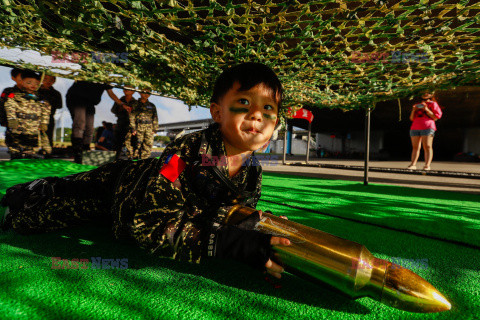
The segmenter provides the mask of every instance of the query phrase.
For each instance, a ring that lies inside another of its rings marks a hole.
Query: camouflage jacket
[[[7,125],[6,113],[5,108],[5,103],[9,94],[12,93],[17,92],[21,92],[21,89],[16,85],[13,87],[9,87],[4,89],[0,97],[0,125],[6,127]]]
[[[9,94],[5,103],[5,108],[7,121],[12,120],[18,120],[19,125],[17,129],[13,130],[17,133],[37,135],[41,125],[48,125],[50,118],[51,106],[47,101],[39,100],[37,96],[33,94],[29,94],[22,91],[14,92]]]
[[[142,103],[139,99],[133,105],[132,103],[133,108],[131,113],[129,115],[130,128],[133,130],[138,129],[144,126],[152,126],[154,131],[158,130],[158,118],[156,108],[154,104],[148,101],[146,103]]]
[[[117,125],[123,126],[127,126],[128,128],[129,122],[129,113],[120,105],[116,103],[114,103],[111,109],[111,111],[117,118]],[[130,106],[131,106],[137,102],[136,98],[131,97],[133,98],[127,103],[125,96],[121,96],[120,100]]]
[[[127,166],[119,176],[112,209],[114,213],[114,231],[117,238],[132,238],[143,247],[154,253],[192,262],[200,262],[202,256],[206,256],[206,238],[213,227],[221,224],[228,211],[235,202],[255,208],[260,197],[262,173],[259,163],[253,163],[254,157],[250,157],[237,175],[229,177],[223,140],[217,124],[212,124],[209,128],[183,136],[169,144],[160,157],[134,162]],[[230,181],[238,192],[231,192],[212,171],[215,163],[222,178]]]

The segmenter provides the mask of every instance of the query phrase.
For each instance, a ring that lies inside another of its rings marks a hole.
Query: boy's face
[[[272,90],[264,85],[259,84],[246,91],[238,91],[240,85],[237,81],[230,90],[216,103],[211,104],[210,110],[213,120],[219,124],[227,150],[237,153],[256,150],[263,146],[271,137],[278,121],[278,106],[272,96]]]
[[[11,77],[13,81],[15,81],[17,85],[19,88],[23,88],[22,82],[23,83],[20,72],[16,77]]]
[[[49,75],[45,75],[42,84],[42,88],[47,89],[51,88],[52,86],[55,82],[55,77]]]
[[[133,90],[124,89],[123,91],[125,96],[132,96],[134,92]]]
[[[34,78],[25,78],[22,80],[23,88],[29,93],[33,93],[36,91],[37,91],[39,84],[39,80],[38,80]]]
[[[148,100],[149,96],[150,98],[150,93],[140,93],[141,99],[144,100]]]

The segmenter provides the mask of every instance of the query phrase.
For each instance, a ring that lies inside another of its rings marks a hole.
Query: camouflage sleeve
[[[48,125],[50,120],[51,106],[47,101],[43,101],[42,103],[41,110],[41,115],[40,124],[47,125]]]
[[[7,98],[6,102],[5,103],[5,109],[7,121],[10,120],[16,119],[16,110],[18,110],[19,106],[18,102],[13,98]]]
[[[4,106],[5,103],[7,99],[8,90],[6,89],[4,89],[1,94],[0,97],[0,106]]]
[[[6,100],[6,91],[8,91],[4,89],[1,94],[0,97],[0,124],[1,126],[5,126],[7,125],[6,120],[5,104]]]
[[[156,107],[157,106],[153,105],[154,106],[153,111],[153,127],[154,131],[157,131],[158,129],[158,116],[157,112]]]
[[[131,130],[135,130],[136,128],[136,118],[137,112],[133,110],[128,114],[130,127]]]
[[[159,173],[148,188],[145,199],[137,209],[134,218],[134,238],[140,245],[155,254],[171,257],[180,260],[199,263],[202,255],[202,240],[204,224],[199,218],[202,214],[198,211],[192,212],[187,208],[185,195],[180,181],[184,181],[185,170],[183,170],[178,177],[174,176],[167,177]],[[182,168],[182,165],[175,167],[174,163],[181,164],[185,155],[182,149],[182,141],[177,140],[168,146],[158,161],[163,169],[168,156],[177,155],[180,159],[171,157],[168,163],[174,169]],[[172,170],[176,172],[181,170]]]

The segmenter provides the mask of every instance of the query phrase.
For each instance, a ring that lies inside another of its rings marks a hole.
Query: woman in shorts
[[[412,124],[410,130],[410,134],[412,145],[411,163],[406,169],[416,169],[416,164],[419,157],[420,151],[422,144],[424,150],[425,164],[423,170],[430,170],[430,165],[433,158],[433,140],[436,129],[435,121],[441,118],[442,112],[438,104],[431,93],[426,93],[422,95],[422,102],[414,105],[411,112],[410,117]]]

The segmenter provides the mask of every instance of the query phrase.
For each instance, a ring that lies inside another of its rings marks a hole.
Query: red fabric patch
[[[172,183],[176,180],[177,180],[182,171],[184,170],[186,165],[184,161],[179,157],[175,154],[171,156],[163,166],[159,172],[162,175]]]
[[[14,93],[10,93],[8,96],[8,98],[14,98],[15,96],[15,94]]]
[[[3,98],[7,95],[6,94],[4,91],[1,95],[1,98]]]
[[[310,123],[312,122],[314,117],[312,112],[306,109],[300,108],[302,109],[297,110],[295,114],[291,115],[292,111],[290,107],[289,109],[289,114],[290,114],[292,118],[304,119],[310,122]]]

